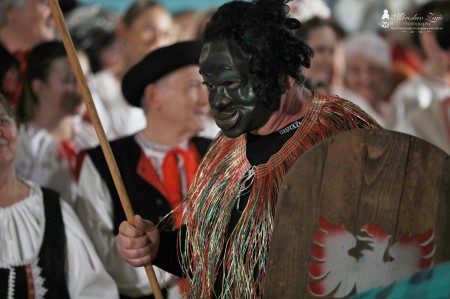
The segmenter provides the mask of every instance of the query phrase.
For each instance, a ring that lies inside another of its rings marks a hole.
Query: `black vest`
[[[171,206],[163,195],[154,187],[148,183],[135,172],[142,152],[140,147],[135,140],[135,136],[128,136],[123,138],[110,142],[110,146],[120,173],[132,207],[134,212],[140,215],[145,219],[150,220],[156,224],[171,211]],[[100,147],[96,147],[87,151],[95,166],[108,188],[113,202],[114,220],[114,232],[118,234],[118,228],[121,222],[126,220],[126,217],[103,153]],[[198,137],[192,139],[201,157],[203,157],[208,149],[212,140]]]
[[[51,190],[42,187],[44,207],[46,221],[45,225],[43,242],[38,257],[38,266],[42,269],[40,276],[44,279],[43,286],[47,291],[44,297],[47,299],[61,299],[70,298],[65,278],[65,267],[66,239],[59,198],[59,194]],[[11,268],[0,268],[0,298],[7,298],[8,286],[8,282],[11,271],[15,271],[15,283],[14,298],[28,298],[27,276],[26,271],[28,266],[19,266]]]

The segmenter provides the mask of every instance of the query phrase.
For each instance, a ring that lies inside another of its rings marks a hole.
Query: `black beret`
[[[158,80],[169,73],[185,66],[194,64],[198,65],[200,55],[203,45],[202,41],[197,40],[195,41],[191,41],[179,42],[169,46],[160,48],[148,54],[139,62],[130,69],[125,75],[122,81],[122,92],[127,101],[133,106],[140,107],[142,96],[147,85]]]

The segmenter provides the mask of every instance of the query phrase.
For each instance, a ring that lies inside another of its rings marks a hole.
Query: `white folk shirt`
[[[54,138],[46,129],[38,128],[30,124],[19,126],[18,151],[16,161],[16,171],[19,176],[37,183],[42,186],[52,189],[60,193],[61,197],[69,203],[73,207],[77,194],[77,183],[67,161],[61,158],[59,154],[59,141]],[[73,122],[75,135],[73,142],[74,147],[79,150],[91,147],[98,145],[98,139],[91,124],[89,124],[77,117]]]
[[[439,147],[450,155],[450,141],[446,135],[444,118],[442,109],[444,100],[450,96],[450,86],[440,80],[431,76],[418,75],[414,78],[400,84],[394,92],[391,98],[391,106],[386,128],[387,129],[412,135],[423,139]]]
[[[131,297],[142,296],[153,293],[145,269],[142,267],[137,268],[130,265],[122,259],[116,245],[114,230],[114,216],[112,199],[107,186],[98,172],[90,157],[87,155],[84,160],[81,169],[78,188],[79,195],[75,209],[92,240],[96,249],[108,272],[115,280],[121,294]],[[153,266],[158,282],[161,288],[167,287],[169,294],[168,299],[174,299],[181,298],[176,282],[177,278],[155,266]],[[142,150],[147,154],[151,152],[156,153],[151,160],[153,165],[157,171],[161,166],[163,158],[158,151],[153,151],[146,148]],[[134,137],[142,149],[142,143],[139,139],[144,138],[141,132]]]
[[[114,299],[119,297],[115,283],[105,270],[92,244],[71,207],[65,202],[60,200],[66,238],[66,281],[70,297],[80,299],[103,299]],[[10,206],[0,209],[0,267],[4,268],[23,265],[27,264],[38,256],[43,240],[45,225],[45,215],[42,190],[37,184],[27,181],[23,181],[31,187],[28,197]],[[37,292],[43,291],[36,289]]]

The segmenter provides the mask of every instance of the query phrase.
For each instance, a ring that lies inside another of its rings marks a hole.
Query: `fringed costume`
[[[278,193],[280,187],[288,170],[299,157],[316,143],[330,136],[342,131],[360,128],[379,128],[378,124],[355,105],[338,97],[329,97],[315,94],[311,107],[303,118],[275,133],[279,135],[291,131],[289,137],[277,146],[277,150],[270,154],[265,162],[261,164],[250,163],[251,153],[247,150],[250,134],[228,139],[223,133],[218,136],[199,168],[199,172],[191,187],[185,202],[185,227],[178,236],[179,258],[183,272],[189,277],[188,298],[258,298],[262,296],[269,247],[273,226]],[[160,255],[165,255],[164,250],[169,247],[166,243],[174,240],[162,233],[161,238]],[[269,151],[264,147],[256,149],[261,152]],[[162,259],[158,256],[155,264]]]

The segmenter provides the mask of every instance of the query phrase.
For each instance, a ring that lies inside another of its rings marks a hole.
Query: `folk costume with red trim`
[[[85,298],[118,299],[119,295],[115,283],[107,273],[84,229],[73,211],[67,203],[61,199],[58,193],[40,186],[33,182],[24,180],[23,183],[27,185],[30,189],[27,196],[14,204],[0,208],[0,229],[2,233],[0,240],[0,298]]]
[[[161,155],[161,159],[155,166],[153,156],[148,151],[150,147],[142,132],[135,135],[109,142],[133,209],[145,218],[152,220],[155,224],[162,221],[161,225],[168,229],[173,229],[176,222],[181,225],[181,218],[175,213],[170,217],[165,218],[180,202],[193,178],[202,157],[206,152],[211,140],[202,138],[193,138],[180,145],[181,149],[170,151]],[[103,261],[107,270],[117,283],[122,298],[152,298],[151,290],[144,268],[135,268],[127,264],[120,258],[115,241],[120,223],[126,219],[118,194],[101,148],[89,149],[82,164],[79,185],[79,198],[77,204],[77,213],[86,226],[100,257]],[[165,288],[175,287],[176,279],[167,273],[156,268],[155,271],[158,281],[163,289],[163,293],[167,293]],[[167,179],[175,175],[179,168],[185,170],[185,175],[173,180]],[[164,163],[166,156],[171,156],[173,163]],[[163,179],[162,172],[166,173]]]

